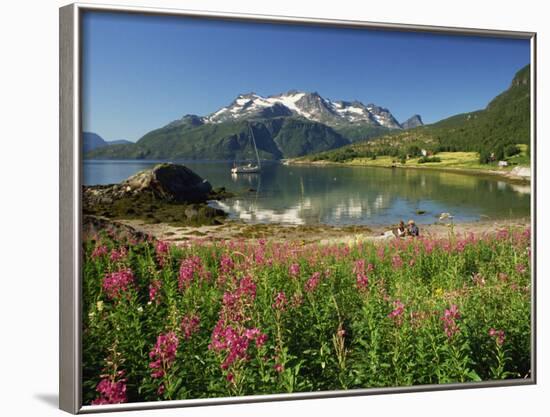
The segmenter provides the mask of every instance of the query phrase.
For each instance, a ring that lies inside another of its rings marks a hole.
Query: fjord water
[[[411,218],[422,224],[434,223],[441,213],[451,213],[454,222],[459,222],[524,217],[530,214],[530,185],[511,184],[495,177],[426,170],[339,166],[288,166],[276,163],[265,163],[260,174],[248,174],[230,175],[231,162],[195,161],[179,161],[213,184],[213,188],[224,187],[237,195],[233,198],[211,204],[229,213],[230,218],[252,223],[324,224],[337,225],[377,225],[394,223]],[[116,183],[141,170],[153,167],[160,161],[96,161],[86,160],[83,166],[83,184],[88,185]]]

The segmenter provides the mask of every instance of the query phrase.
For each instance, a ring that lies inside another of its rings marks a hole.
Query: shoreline
[[[511,183],[520,184],[531,184],[530,177],[515,175],[512,170],[477,169],[473,168],[455,167],[429,166],[418,166],[398,164],[392,165],[379,165],[364,163],[346,163],[334,162],[326,160],[315,161],[293,160],[288,159],[286,160],[281,160],[281,163],[290,166],[294,165],[309,166],[315,166],[319,167],[326,166],[351,167],[381,168],[388,169],[410,169],[434,171],[471,175],[485,175],[491,177],[498,177]],[[519,168],[527,168],[530,170],[532,168],[523,166]]]
[[[278,242],[289,241],[300,242],[305,245],[318,243],[323,245],[349,243],[358,243],[362,241],[386,241],[390,239],[384,233],[393,229],[396,225],[345,226],[315,225],[263,224],[250,224],[234,221],[228,221],[220,225],[192,226],[176,226],[165,223],[149,224],[141,220],[111,220],[125,228],[130,228],[141,234],[153,236],[154,238],[174,244],[200,242],[215,242],[238,239],[238,240],[255,241],[261,239],[267,239]],[[419,225],[421,237],[438,238],[447,238],[452,234],[456,235],[472,233],[477,234],[491,233],[504,228],[531,227],[531,220],[528,216],[514,219],[504,219],[482,220],[473,222],[453,223],[449,222],[445,223],[440,222],[424,225]]]

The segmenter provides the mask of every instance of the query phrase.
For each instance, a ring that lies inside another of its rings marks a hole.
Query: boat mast
[[[261,167],[259,155],[258,151],[256,146],[255,139],[252,128],[251,127],[250,122],[248,125],[252,138],[255,151],[257,159],[257,164],[259,169]]]

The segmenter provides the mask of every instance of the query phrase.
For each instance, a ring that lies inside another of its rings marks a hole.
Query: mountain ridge
[[[324,123],[332,127],[347,123],[363,123],[378,127],[385,127],[391,129],[402,129],[401,125],[388,109],[372,103],[366,105],[359,101],[332,100],[323,97],[316,92],[307,92],[296,90],[291,90],[287,92],[264,97],[253,92],[240,94],[229,104],[205,116],[186,114],[180,119],[168,124],[177,124],[187,118],[193,118],[196,123],[206,124],[211,123],[219,123],[244,119],[258,119],[271,117],[294,116],[300,116],[312,121]]]
[[[530,64],[516,72],[508,88],[490,100],[484,109],[455,115],[432,124],[417,127],[380,136],[370,141],[359,141],[341,148],[306,157],[312,160],[326,160],[341,162],[356,158],[376,158],[376,156],[388,155],[402,159],[423,149],[432,153],[451,151],[479,152],[480,164],[503,159],[512,152],[517,152],[517,145],[526,145],[528,154],[530,141]]]

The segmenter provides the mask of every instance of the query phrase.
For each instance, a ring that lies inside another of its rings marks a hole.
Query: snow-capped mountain
[[[293,90],[286,93],[265,97],[253,93],[241,94],[229,105],[201,119],[203,123],[218,123],[253,118],[264,118],[286,116],[300,116],[312,121],[323,123],[332,126],[347,124],[364,124],[392,129],[398,129],[403,128],[389,110],[373,104],[365,105],[358,101],[334,101],[321,97],[317,92],[309,93]]]

